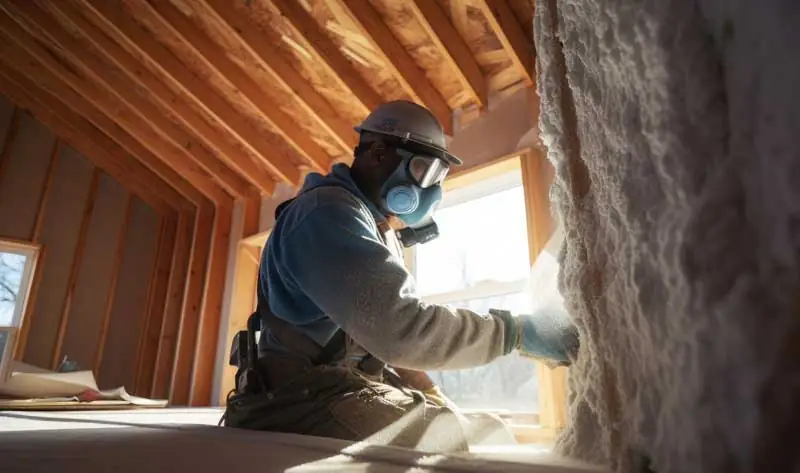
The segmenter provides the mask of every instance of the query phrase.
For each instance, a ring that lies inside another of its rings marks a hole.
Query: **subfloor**
[[[243,471],[304,473],[332,471],[341,472],[415,472],[452,471],[511,472],[520,471],[546,473],[599,472],[603,470],[558,457],[545,446],[527,445],[481,447],[468,454],[454,455],[436,455],[399,448],[358,444],[343,441],[305,436],[217,428],[222,411],[214,408],[123,411],[0,412],[0,453],[4,472],[52,472],[55,465],[60,473],[79,472],[150,473],[188,471],[195,473]]]

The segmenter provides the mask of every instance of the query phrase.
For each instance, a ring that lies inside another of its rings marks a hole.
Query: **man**
[[[513,315],[499,310],[485,315],[426,303],[417,296],[413,278],[404,267],[398,234],[405,245],[437,235],[432,216],[442,194],[441,184],[450,167],[462,162],[448,151],[442,127],[428,110],[411,102],[397,101],[380,105],[356,130],[361,134],[352,166],[337,163],[329,175],[310,174],[296,197],[278,206],[275,224],[263,253],[258,284],[258,310],[262,323],[258,357],[264,392],[230,396],[225,421],[229,426],[377,442],[442,451],[465,449],[471,426],[433,384],[423,370],[459,369],[483,365],[514,350],[557,364],[569,364],[579,346],[575,329],[564,319]],[[449,435],[432,435],[434,423]]]

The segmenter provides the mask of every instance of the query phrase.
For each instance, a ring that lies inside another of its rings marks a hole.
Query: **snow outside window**
[[[530,272],[524,191],[520,171],[514,171],[447,192],[435,218],[440,228],[440,238],[414,248],[406,254],[410,268],[415,277],[420,294],[426,302],[447,305],[456,308],[466,308],[484,314],[491,308],[508,310],[516,314],[529,312],[533,307],[529,287]],[[485,366],[462,370],[429,372],[432,378],[454,402],[464,409],[524,412],[538,412],[538,390],[535,364],[512,353]]]

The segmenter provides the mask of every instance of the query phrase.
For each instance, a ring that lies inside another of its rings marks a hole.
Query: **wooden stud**
[[[150,395],[159,398],[170,398],[170,382],[176,349],[176,341],[181,320],[181,313],[183,302],[183,295],[188,284],[187,277],[191,253],[191,243],[195,218],[193,212],[185,210],[180,212],[178,217],[173,256],[171,262],[166,304],[159,333],[159,339]]]
[[[534,59],[533,46],[517,21],[513,11],[505,0],[475,0],[476,5],[481,9],[492,30],[498,38],[509,57],[518,71],[526,86],[530,87],[534,85],[533,66]]]
[[[277,178],[295,186],[298,181],[298,170],[293,166],[291,156],[282,153],[275,142],[270,143],[268,136],[243,117],[195,74],[191,73],[175,56],[155,39],[152,34],[140,27],[130,15],[117,5],[110,4],[105,0],[80,0],[82,5],[95,16],[96,20],[117,40],[140,52],[143,56],[149,58],[152,64],[168,79],[211,116],[246,148],[250,150]],[[239,154],[224,138],[220,137],[208,145],[216,146],[219,152],[232,156]],[[219,130],[214,127],[203,127],[214,136],[219,136]]]
[[[292,93],[297,104],[307,113],[316,120],[317,124],[335,139],[341,148],[350,154],[357,143],[357,134],[353,129],[353,125],[345,122],[325,99],[284,59],[282,54],[256,26],[249,20],[236,14],[235,10],[230,8],[229,0],[206,0],[202,2],[208,15],[229,31],[253,57],[273,78],[280,87]]]
[[[208,267],[206,274],[205,291],[198,333],[198,337],[195,349],[190,391],[189,404],[195,406],[209,405],[211,398],[216,357],[226,355],[217,353],[218,339],[222,321],[222,301],[225,284],[231,233],[232,215],[232,205],[217,206],[214,218],[213,231]]]
[[[253,312],[254,308],[254,298],[256,294],[258,277],[258,261],[251,259],[248,245],[244,243],[242,238],[237,246],[231,304],[227,317],[227,341],[226,348],[230,346],[233,336],[240,330],[246,329],[246,321]],[[258,233],[260,201],[255,199],[244,200],[242,236],[249,236]],[[225,363],[221,383],[220,391],[222,400],[234,387],[235,368]]]
[[[100,378],[100,372],[106,339],[107,334],[115,299],[117,283],[124,253],[127,233],[130,222],[134,199],[129,192],[126,204],[123,220],[117,240],[117,246],[114,260],[112,268],[112,273],[108,292],[106,296],[106,304],[103,316],[101,322],[100,332],[98,336],[98,342],[95,351],[94,358],[93,373],[96,378]]]
[[[452,135],[452,114],[446,101],[428,79],[405,48],[393,35],[378,13],[367,0],[338,0],[356,21],[362,30],[372,42],[376,45],[388,67],[392,69],[393,75],[399,82],[407,94],[415,101],[429,109],[443,126],[445,133]]]
[[[68,281],[68,287],[59,321],[58,333],[55,345],[52,352],[51,365],[51,369],[56,370],[61,360],[61,352],[63,341],[68,325],[72,301],[81,265],[83,261],[83,255],[85,248],[86,239],[97,195],[99,182],[102,171],[96,166],[93,171],[90,187],[81,222],[78,239],[73,257],[71,270]]]
[[[154,176],[140,163],[125,153],[102,133],[73,111],[48,94],[41,90],[26,77],[5,66],[0,71],[0,89],[17,104],[30,110],[36,118],[79,152],[91,160],[119,182],[133,190],[159,213],[165,213],[170,208],[178,208],[186,205],[185,199],[162,181]]]
[[[36,77],[39,84],[76,109],[149,166],[166,180],[173,181],[190,200],[198,200],[190,194],[198,194],[194,186],[212,199],[228,199],[228,195],[219,185],[226,185],[227,190],[236,195],[243,195],[249,185],[240,177],[228,169],[218,184],[207,171],[187,158],[187,153],[207,158],[206,166],[212,161],[220,168],[220,163],[205,150],[195,150],[186,139],[181,142],[183,132],[169,134],[168,130],[179,129],[150,103],[137,95],[135,83],[118,73],[87,50],[86,45],[75,38],[31,1],[18,6],[20,15],[25,17],[28,33],[4,16],[0,19],[3,29],[19,46],[19,50],[4,53],[10,60],[16,60],[16,67],[31,77]],[[47,36],[87,77],[80,76],[34,39],[37,29]],[[36,63],[21,62],[26,51],[36,59]],[[157,159],[151,150],[157,151],[161,157]],[[93,78],[97,84],[92,84],[87,78]],[[188,179],[193,186],[183,185]]]
[[[146,396],[151,395],[151,389],[156,363],[160,333],[166,305],[167,294],[169,287],[171,261],[175,246],[177,227],[177,215],[173,214],[161,217],[161,232],[157,249],[155,273],[152,277],[150,294],[144,329],[142,333],[140,346],[137,351],[136,372],[134,384],[134,393]]]
[[[205,173],[199,173],[187,166],[176,165],[179,174],[123,129],[116,122],[122,122],[144,139],[143,141],[153,147],[159,148],[163,141],[155,135],[152,130],[147,131],[144,121],[137,117],[131,117],[122,112],[116,113],[114,121],[88,100],[92,100],[108,110],[121,110],[119,103],[114,103],[112,95],[103,93],[95,87],[77,77],[31,40],[27,42],[22,41],[22,36],[28,36],[21,30],[14,41],[20,41],[18,49],[9,41],[0,46],[0,54],[19,71],[27,77],[36,77],[38,85],[47,89],[54,100],[61,100],[66,106],[85,117],[112,139],[135,156],[162,179],[169,183],[191,201],[198,202],[205,198],[198,189],[213,199],[229,199],[228,195]],[[40,63],[33,62],[17,56],[28,50]],[[197,187],[195,187],[183,177],[189,177]]]
[[[16,138],[20,124],[20,119],[21,113],[18,107],[14,107],[12,114],[12,119],[0,153],[0,178],[1,178]]]
[[[414,0],[408,3],[410,9],[456,74],[463,88],[477,105],[484,107],[488,105],[488,91],[485,79],[471,50],[436,2],[427,0]]]
[[[38,243],[40,239],[41,230],[43,226],[48,202],[56,168],[60,160],[60,156],[62,148],[62,143],[61,139],[57,137],[55,141],[51,152],[45,181],[39,201],[34,228],[31,237],[31,241]]]
[[[273,4],[285,19],[287,24],[299,39],[302,47],[310,52],[314,62],[325,65],[338,85],[352,93],[358,102],[365,116],[377,107],[383,101],[379,94],[370,86],[352,65],[331,39],[327,35],[311,15],[295,0],[271,0]]]
[[[213,226],[214,208],[210,205],[198,208],[191,248],[191,257],[186,289],[184,294],[183,307],[177,334],[177,341],[170,385],[170,392],[169,399],[173,405],[187,405],[189,401],[193,359],[197,340],[205,277],[209,260]]]
[[[210,69],[215,71],[242,93],[254,108],[258,110],[284,140],[299,154],[318,171],[327,173],[331,164],[329,155],[298,126],[295,120],[276,106],[265,92],[263,85],[259,85],[229,58],[223,48],[206,35],[188,18],[169,2],[145,2],[150,10],[160,22],[162,26],[169,29],[194,49]],[[270,133],[265,140],[271,146],[278,146],[276,137]]]

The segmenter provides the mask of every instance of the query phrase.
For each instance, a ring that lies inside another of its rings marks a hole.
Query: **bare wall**
[[[101,389],[124,385],[132,390],[138,342],[146,311],[147,298],[160,228],[160,215],[64,142],[56,149],[57,136],[20,109],[16,132],[11,132],[15,107],[5,98],[0,96],[0,144],[5,143],[8,149],[0,166],[0,237],[41,243],[43,251],[36,277],[38,286],[31,299],[27,322],[30,328],[22,361],[49,369],[66,354],[84,369],[94,369]]]

